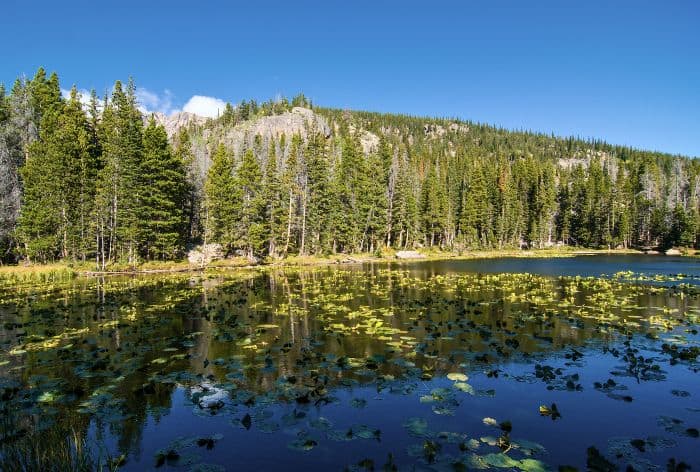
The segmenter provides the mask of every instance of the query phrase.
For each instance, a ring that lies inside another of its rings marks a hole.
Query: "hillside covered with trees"
[[[454,251],[478,248],[539,247],[562,244],[594,248],[697,246],[699,229],[700,165],[695,159],[610,145],[603,142],[508,130],[471,122],[321,108],[312,105],[304,96],[261,103],[250,101],[228,106],[217,120],[191,116],[183,126],[165,129],[162,118],[140,112],[133,82],[116,82],[108,98],[94,95],[85,104],[74,87],[68,98],[62,97],[58,76],[40,69],[30,81],[20,77],[8,91],[0,87],[0,257],[3,262],[93,261],[101,269],[111,264],[182,258],[188,249],[202,243],[220,243],[227,254],[280,258],[294,254],[380,252],[387,248],[437,247]]]

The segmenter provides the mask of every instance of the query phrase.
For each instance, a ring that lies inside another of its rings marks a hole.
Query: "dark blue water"
[[[692,288],[631,284],[612,278],[569,278],[565,276],[609,276],[622,271],[662,277],[661,284],[695,283],[700,267],[696,259],[658,256],[583,256],[551,259],[512,258],[456,261],[429,261],[333,267],[85,280],[44,292],[0,293],[0,442],[0,470],[23,470],[5,459],[16,445],[36,444],[52,458],[48,443],[76,435],[83,438],[94,459],[124,456],[120,470],[240,471],[295,470],[472,470],[486,468],[538,472],[568,465],[586,471],[588,448],[594,447],[619,470],[665,470],[670,459],[700,468],[700,359],[687,350],[700,348],[698,295]],[[541,416],[539,407],[556,404],[562,417]],[[691,277],[669,281],[666,276],[681,273]],[[455,373],[469,378],[455,381]]]
[[[700,259],[688,257],[657,255],[580,255],[580,256],[549,258],[517,258],[513,257],[465,260],[419,261],[409,261],[394,264],[398,267],[404,267],[410,270],[412,274],[426,276],[450,273],[472,272],[479,273],[529,273],[548,276],[608,276],[624,271],[651,276],[659,275],[664,276],[683,274],[690,276],[683,282],[698,283],[700,276]]]

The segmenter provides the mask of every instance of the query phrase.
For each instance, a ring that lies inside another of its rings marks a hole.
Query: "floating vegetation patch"
[[[309,271],[294,269],[106,279],[54,278],[41,285],[0,283],[0,408],[4,416],[0,426],[0,469],[14,470],[7,461],[17,460],[17,447],[38,434],[52,434],[71,423],[89,449],[90,468],[106,457],[105,467],[139,470],[158,467],[188,470],[267,469],[275,459],[294,468],[366,470],[399,470],[423,467],[432,470],[497,469],[531,471],[579,468],[651,470],[666,467],[671,456],[677,465],[694,463],[699,423],[694,393],[699,390],[698,293],[679,276],[646,278],[629,272],[608,277],[547,277],[528,274],[435,273],[425,277],[405,269],[381,266],[351,269],[321,268]]]

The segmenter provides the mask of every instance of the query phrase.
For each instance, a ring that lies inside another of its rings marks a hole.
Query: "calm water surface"
[[[700,264],[685,258],[625,256],[591,256],[561,259],[494,259],[478,261],[416,262],[386,265],[176,276],[92,279],[33,286],[5,287],[0,293],[0,432],[2,467],[12,470],[26,453],[26,444],[60,444],[66,436],[77,438],[93,459],[122,457],[120,470],[473,470],[556,470],[560,466],[606,470],[665,470],[670,461],[700,468],[700,395],[698,318],[700,311],[694,276],[700,276]],[[605,277],[621,271],[635,272],[624,279]],[[61,448],[46,446],[46,453],[59,455]]]
[[[700,278],[700,259],[677,256],[651,255],[592,255],[587,256],[552,258],[518,258],[510,257],[506,258],[419,262],[408,262],[401,264],[416,273],[425,275],[466,272],[501,273],[530,273],[549,276],[591,276],[612,275],[621,271],[631,271],[637,274],[654,275],[667,275],[684,274],[691,277],[684,282],[693,283],[695,278]]]

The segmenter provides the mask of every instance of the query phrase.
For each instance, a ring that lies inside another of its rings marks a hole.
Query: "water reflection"
[[[89,440],[92,457],[126,458],[122,468],[137,470],[158,465],[192,467],[201,462],[201,455],[185,452],[203,447],[213,462],[225,467],[236,454],[248,457],[249,463],[237,463],[237,469],[271,465],[253,454],[266,455],[266,449],[244,434],[267,434],[267,443],[286,463],[315,468],[340,467],[361,461],[368,446],[351,443],[353,439],[370,441],[383,460],[388,451],[403,465],[450,463],[472,460],[507,449],[483,440],[480,450],[469,445],[464,424],[453,444],[425,432],[423,453],[432,444],[443,452],[425,455],[409,449],[417,436],[402,428],[408,417],[426,414],[446,427],[458,427],[452,419],[466,418],[468,403],[484,417],[487,409],[511,415],[508,403],[541,391],[583,393],[597,409],[602,394],[581,383],[577,369],[603,381],[621,361],[631,373],[630,361],[652,355],[649,368],[672,360],[660,347],[670,334],[685,336],[684,346],[696,344],[698,300],[692,293],[600,279],[452,273],[431,262],[422,269],[376,265],[359,269],[276,270],[232,275],[149,277],[79,280],[43,293],[40,289],[5,296],[2,308],[0,371],[3,415],[0,436],[5,451],[70,433]],[[584,465],[587,443],[576,444],[580,454],[572,458],[560,439],[549,433],[548,455],[538,452],[545,463]],[[528,447],[516,445],[510,457],[527,460]],[[614,417],[619,403],[610,395],[603,408]],[[694,377],[681,385],[698,386],[692,363],[681,372]],[[680,439],[673,444],[681,456],[692,449]],[[235,451],[223,445],[250,444],[250,451]],[[446,381],[447,373],[465,374],[464,380]],[[177,436],[190,436],[189,440],[172,445]],[[504,428],[498,439],[512,441]],[[320,457],[300,451],[323,450]],[[347,424],[349,429],[331,429],[331,425]],[[533,419],[523,418],[527,432]],[[569,427],[586,429],[586,421]],[[651,399],[660,393],[641,391]],[[355,424],[359,420],[376,425]]]

